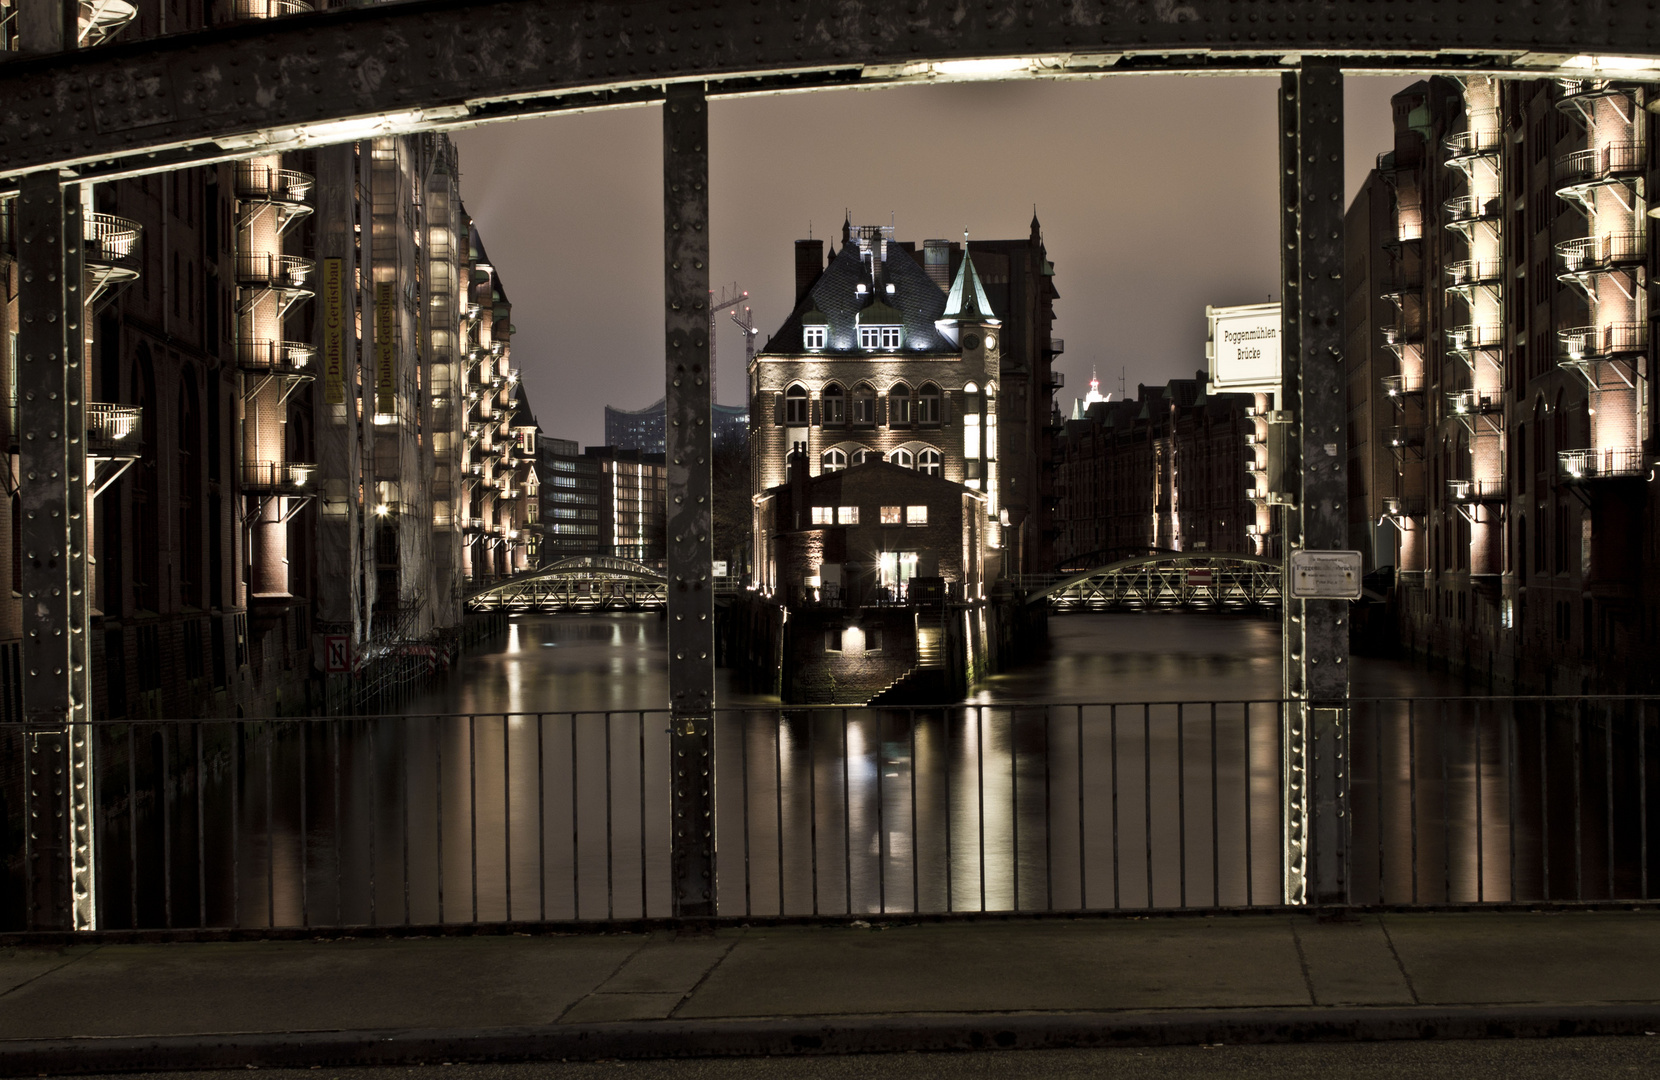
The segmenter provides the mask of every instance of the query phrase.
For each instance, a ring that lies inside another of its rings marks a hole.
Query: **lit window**
[[[917,456],[917,469],[927,475],[937,477],[941,477],[943,473],[941,453],[937,450],[931,449],[923,449]]]
[[[830,473],[843,470],[847,467],[847,456],[843,450],[833,448],[824,452],[821,457],[821,473]]]
[[[822,423],[826,426],[842,426],[846,420],[846,396],[844,390],[837,384],[833,383],[825,387],[822,394]]]
[[[897,384],[889,389],[889,426],[909,426],[912,422],[912,401],[909,387],[903,384]]]
[[[932,383],[925,383],[918,392],[914,415],[915,421],[920,424],[930,425],[939,423],[941,414],[941,393],[939,387]]]
[[[790,386],[786,392],[786,398],[785,423],[792,425],[805,425],[808,421],[808,395],[805,388],[798,384]]]
[[[860,326],[859,331],[859,344],[861,349],[874,349],[879,347],[880,335],[877,327],[869,326]]]
[[[887,460],[891,463],[904,468],[912,468],[914,464],[914,459],[911,452],[903,448],[899,448],[890,453]]]
[[[834,513],[834,508],[826,506],[815,506],[811,508],[812,510],[812,523],[815,525],[829,525],[834,523],[833,517]]]
[[[887,525],[897,525],[902,523],[901,511],[901,507],[897,506],[883,506],[881,509],[881,523]]]
[[[858,506],[842,506],[837,508],[837,523],[843,525],[857,525],[859,519]]]
[[[869,383],[859,383],[852,391],[853,423],[857,425],[875,425],[875,390]]]
[[[883,326],[879,328],[880,334],[880,347],[886,349],[897,349],[900,345],[900,326]]]
[[[906,507],[906,525],[926,525],[928,521],[928,509],[926,505],[912,505]]]
[[[805,347],[809,349],[821,349],[825,347],[827,336],[827,326],[804,326],[804,339]]]

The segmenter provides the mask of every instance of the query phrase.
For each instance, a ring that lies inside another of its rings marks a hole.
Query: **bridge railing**
[[[93,725],[99,926],[108,929],[411,926],[669,918],[670,770],[667,711],[113,722]],[[911,709],[735,707],[716,714],[718,915],[735,919],[1041,911],[1225,910],[1281,906],[1285,898],[1285,702],[1265,701],[973,704]],[[1344,858],[1342,905],[1473,905],[1650,901],[1656,812],[1649,794],[1660,766],[1650,733],[1660,721],[1660,697],[1356,699],[1344,718],[1351,750],[1340,830],[1345,851],[1314,849],[1311,863]],[[20,929],[31,861],[14,851],[0,880],[0,929]],[[21,761],[22,726],[0,725],[0,752]],[[8,799],[7,835],[22,836],[21,799]]]

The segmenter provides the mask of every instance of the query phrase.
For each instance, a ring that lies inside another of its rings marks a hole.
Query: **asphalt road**
[[[1145,1049],[826,1056],[822,1057],[477,1065],[460,1064],[402,1068],[259,1070],[266,1080],[594,1080],[614,1077],[629,1080],[948,1080],[1094,1080],[1409,1080],[1446,1077],[1461,1080],[1605,1080],[1619,1077],[1660,1076],[1660,1037],[1195,1047]],[[247,1080],[249,1070],[134,1074],[133,1080]]]

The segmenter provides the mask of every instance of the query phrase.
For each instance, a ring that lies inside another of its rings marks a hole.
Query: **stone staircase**
[[[939,704],[946,699],[948,690],[947,675],[945,668],[943,612],[939,610],[922,610],[917,615],[917,664],[869,700],[867,706],[906,706]]]

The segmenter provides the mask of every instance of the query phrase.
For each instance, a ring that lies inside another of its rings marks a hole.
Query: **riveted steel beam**
[[[1285,445],[1286,460],[1299,465],[1292,483],[1293,503],[1281,511],[1287,556],[1283,592],[1284,715],[1286,902],[1336,902],[1346,898],[1347,796],[1348,602],[1339,600],[1297,600],[1290,586],[1291,552],[1347,549],[1346,381],[1343,363],[1343,158],[1342,75],[1335,61],[1309,59],[1296,74],[1284,75],[1280,98],[1283,386],[1282,408],[1291,414]]]
[[[17,206],[20,271],[17,391],[19,406],[23,701],[26,730],[28,922],[32,929],[91,929],[95,927],[93,778],[89,726],[87,491],[82,224],[78,185],[62,185],[54,173],[40,173],[26,181]]]
[[[775,92],[813,85],[1026,76],[1060,78],[1123,70],[1279,70],[1302,55],[1341,54],[1349,68],[1527,71],[1548,74],[1586,53],[1660,57],[1660,29],[1643,6],[1536,0],[1522,12],[1509,0],[1398,0],[1388,5],[1296,0],[1250,6],[1226,0],[1143,0],[1095,5],[1066,0],[994,0],[966,7],[960,0],[913,0],[903,5],[867,0],[761,0],[727,5],[658,0],[574,4],[566,0],[416,0],[404,3],[347,7],[0,63],[0,178],[58,166],[105,168],[110,175],[387,133],[431,130],[558,108],[594,108],[636,103],[677,81],[712,82],[711,93]],[[1016,57],[1014,65],[942,70],[936,63]]]
[[[712,527],[711,388],[709,298],[708,105],[700,84],[670,86],[663,108],[666,404],[668,638],[672,768],[672,880],[675,915],[715,915],[714,746],[714,600]]]

